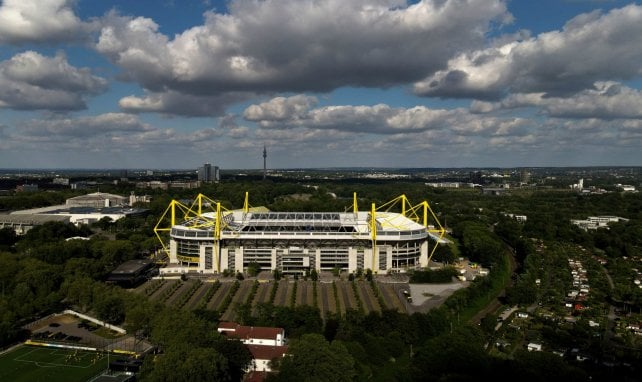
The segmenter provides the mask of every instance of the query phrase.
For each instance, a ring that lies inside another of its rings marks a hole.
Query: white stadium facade
[[[404,195],[378,208],[373,204],[369,211],[358,211],[356,193],[351,212],[271,212],[264,208],[249,208],[247,192],[244,207],[239,210],[226,210],[220,203],[200,194],[190,207],[173,200],[157,224],[155,231],[169,258],[169,264],[160,271],[165,274],[192,272],[215,274],[225,271],[244,272],[250,263],[258,263],[264,271],[277,269],[285,274],[302,274],[313,269],[320,271],[339,269],[350,272],[369,269],[376,273],[426,267],[434,250],[435,243],[443,238],[444,230],[426,201],[412,207]],[[391,212],[390,208],[401,205],[401,212]]]

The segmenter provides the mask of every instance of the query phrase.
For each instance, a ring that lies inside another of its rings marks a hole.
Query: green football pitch
[[[107,356],[97,352],[56,348],[23,345],[11,351],[0,356],[0,381],[31,382],[41,381],[46,382],[85,382],[97,375],[107,368]]]

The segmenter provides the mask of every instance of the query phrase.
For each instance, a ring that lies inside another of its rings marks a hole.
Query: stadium
[[[328,271],[339,269],[350,273],[369,269],[376,273],[427,267],[437,242],[442,240],[445,231],[426,200],[413,207],[404,194],[377,208],[374,203],[368,211],[358,211],[356,193],[350,212],[272,212],[263,207],[249,207],[247,192],[244,207],[238,210],[226,210],[220,203],[200,194],[189,207],[175,200],[171,202],[158,222],[154,230],[169,258],[169,264],[160,270],[162,274],[194,272],[206,274],[214,274],[226,271],[244,272],[251,263],[258,263],[263,270],[278,270],[285,274],[302,275],[311,270]],[[392,212],[396,206],[400,211]]]

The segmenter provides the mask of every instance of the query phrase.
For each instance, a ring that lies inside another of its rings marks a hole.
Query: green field
[[[39,381],[46,382],[85,382],[107,368],[107,356],[96,352],[24,345],[0,356],[0,381],[25,382],[35,382]]]

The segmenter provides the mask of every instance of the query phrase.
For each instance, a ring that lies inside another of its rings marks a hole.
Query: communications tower
[[[266,178],[266,160],[267,154],[266,147],[264,144],[263,155],[264,164],[263,169],[263,180],[267,179]]]

